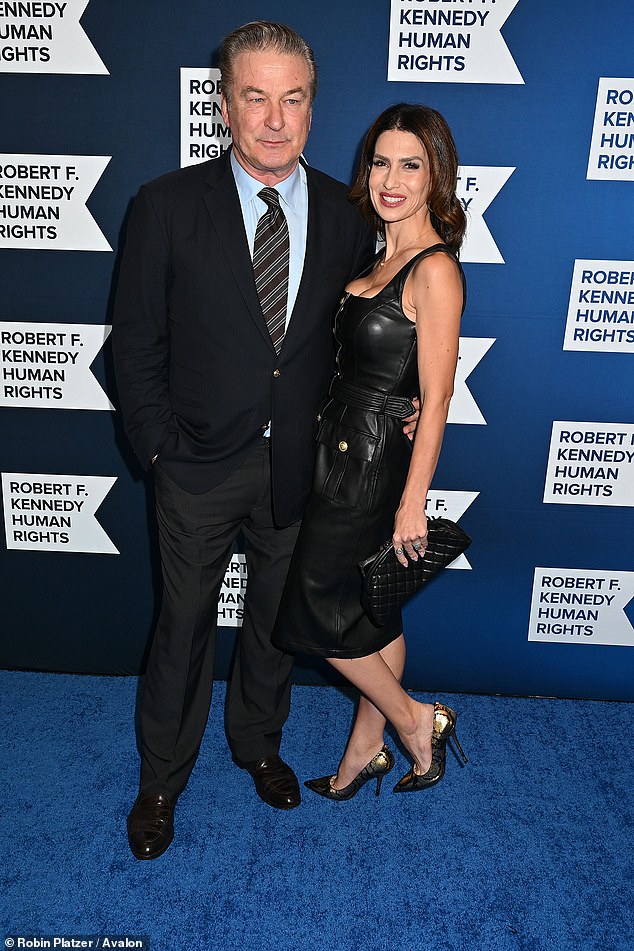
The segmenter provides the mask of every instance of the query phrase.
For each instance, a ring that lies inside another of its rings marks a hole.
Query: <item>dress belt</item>
[[[330,389],[330,396],[344,403],[390,416],[396,417],[400,419],[411,415],[416,411],[410,400],[404,397],[395,397],[381,391],[348,383],[339,377],[334,377]]]

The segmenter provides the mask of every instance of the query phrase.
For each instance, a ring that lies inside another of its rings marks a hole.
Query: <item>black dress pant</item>
[[[164,587],[161,611],[149,658],[140,711],[142,749],[140,793],[165,792],[174,800],[184,788],[195,763],[209,713],[212,689],[218,596],[238,531],[243,531],[248,575],[243,621],[227,699],[226,730],[231,749],[237,761],[246,762],[277,753],[289,709],[292,656],[271,646],[271,635],[300,522],[282,529],[275,526],[272,513],[269,439],[261,438],[252,453],[222,484],[199,496],[182,490],[162,469],[159,460],[155,465],[156,501]]]

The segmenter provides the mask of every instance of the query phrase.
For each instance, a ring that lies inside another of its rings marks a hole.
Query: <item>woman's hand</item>
[[[396,556],[403,566],[407,567],[409,560],[417,561],[419,556],[423,557],[427,544],[427,520],[424,510],[424,502],[410,503],[402,500],[396,514],[395,519],[392,541]]]
[[[420,414],[421,406],[419,397],[412,397],[411,401],[414,408],[414,413],[410,416],[404,419],[405,424],[403,428],[404,433],[410,441],[413,441]]]

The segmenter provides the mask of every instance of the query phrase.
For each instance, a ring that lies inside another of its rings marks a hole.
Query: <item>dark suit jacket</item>
[[[310,487],[318,412],[325,399],[333,368],[332,320],[345,283],[367,262],[372,250],[371,234],[356,209],[347,202],[345,186],[315,169],[307,168],[309,214],[304,272],[282,349],[276,356],[259,303],[229,153],[220,158],[171,173],[141,187],[131,215],[116,300],[112,338],[118,387],[126,430],[140,463],[147,469],[154,454],[174,481],[191,493],[201,493],[221,483],[250,452],[263,425],[271,420],[275,519],[283,526],[300,518]]]

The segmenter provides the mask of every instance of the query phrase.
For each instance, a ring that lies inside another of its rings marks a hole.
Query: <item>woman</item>
[[[465,230],[465,214],[455,192],[458,166],[455,144],[443,116],[425,106],[401,104],[386,109],[373,124],[365,139],[359,172],[350,195],[386,242],[371,267],[348,285],[336,319],[337,371],[322,418],[313,487],[290,569],[274,635],[276,645],[286,650],[321,655],[361,692],[351,735],[336,775],[306,782],[307,787],[330,799],[350,799],[366,781],[375,777],[377,796],[383,778],[395,762],[383,739],[387,718],[413,759],[412,769],[393,787],[396,792],[421,790],[439,781],[444,773],[447,738],[455,733],[456,714],[445,705],[417,703],[400,685],[406,655],[400,613],[378,628],[361,608],[361,578],[358,563],[375,552],[390,533],[396,554],[404,568],[425,553],[427,532],[424,506],[441,447],[457,363],[460,319],[464,306],[464,278],[456,256]],[[402,433],[402,419],[412,412],[411,398],[420,391],[422,405],[413,447]]]

